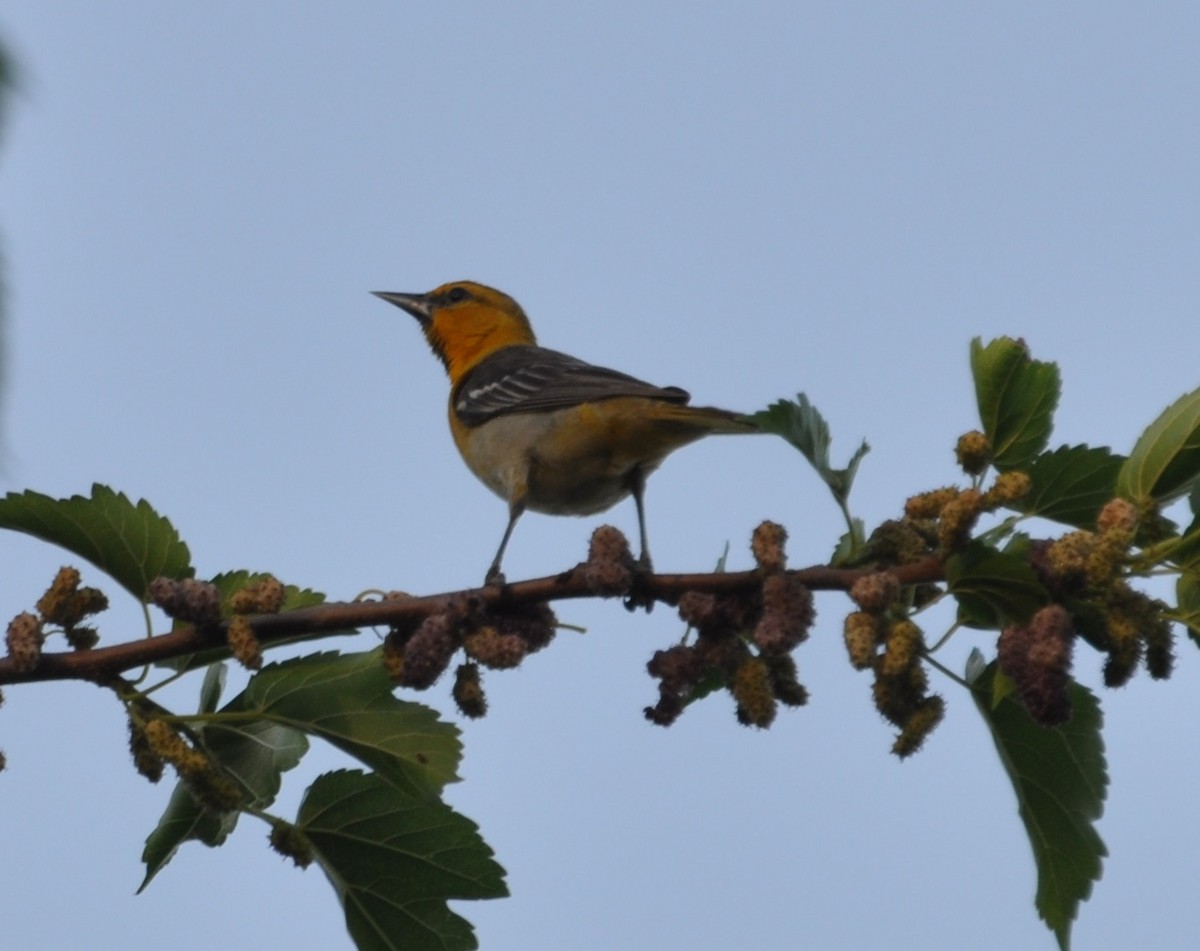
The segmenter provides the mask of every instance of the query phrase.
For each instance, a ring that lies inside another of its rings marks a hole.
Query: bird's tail
[[[735,412],[713,407],[692,406],[684,404],[663,405],[660,410],[660,416],[683,425],[703,430],[707,433],[720,434],[748,434],[760,432],[760,427],[747,416]]]

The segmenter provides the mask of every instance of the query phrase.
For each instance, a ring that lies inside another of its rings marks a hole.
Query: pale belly
[[[672,448],[686,440],[648,452],[646,434],[624,427],[618,432],[593,426],[579,426],[579,409],[573,407],[548,413],[513,414],[496,418],[462,436],[468,450],[463,455],[475,475],[500,497],[510,502],[521,500],[528,510],[550,514],[588,515],[604,511],[630,494],[635,481],[653,471]]]

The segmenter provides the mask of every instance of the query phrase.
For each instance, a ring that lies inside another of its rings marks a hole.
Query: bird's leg
[[[641,578],[654,572],[648,546],[644,506],[645,474],[640,468],[635,468],[630,476],[630,487],[637,511],[641,553],[636,563],[636,570],[634,574],[632,589],[624,602],[626,608],[632,612],[643,606],[648,613],[653,609],[654,599],[642,590]]]
[[[500,569],[503,556],[517,521],[526,508],[523,499],[513,499],[509,505],[509,519],[497,552],[486,574],[484,584],[502,586],[506,583],[504,576]]]
[[[635,503],[639,528],[640,554],[638,561],[638,567],[648,573],[653,571],[652,563],[648,548],[647,534],[644,505],[644,494],[646,479],[645,475],[641,469],[637,468],[631,473],[631,493]]]

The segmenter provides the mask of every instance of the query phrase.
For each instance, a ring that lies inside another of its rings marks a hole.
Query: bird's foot
[[[643,551],[641,557],[634,563],[630,590],[623,602],[626,609],[632,612],[642,608],[648,613],[652,611],[655,599],[650,591],[648,582],[653,578],[653,567],[649,554]]]

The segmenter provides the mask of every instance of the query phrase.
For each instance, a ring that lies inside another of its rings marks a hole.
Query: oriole
[[[425,294],[372,292],[416,317],[432,350],[444,364],[450,380],[449,421],[454,442],[471,471],[508,504],[509,520],[484,583],[502,582],[501,561],[518,519],[526,509],[549,514],[588,515],[603,511],[630,494],[636,503],[643,567],[650,569],[643,498],[646,479],[671,451],[712,433],[753,433],[758,427],[739,415],[722,409],[688,406],[689,394],[680,388],[655,386],[614,370],[592,365],[563,353],[538,346],[531,324],[519,303],[501,291],[473,282],[447,283]]]

